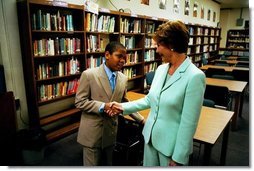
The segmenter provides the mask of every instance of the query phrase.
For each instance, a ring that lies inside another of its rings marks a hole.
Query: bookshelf
[[[20,34],[20,38],[22,53],[23,69],[25,80],[26,92],[30,127],[38,127],[45,130],[49,142],[56,140],[78,130],[81,112],[74,106],[75,93],[79,82],[78,81],[81,74],[84,70],[98,66],[104,61],[104,51],[105,47],[108,42],[117,40],[124,44],[127,49],[127,59],[122,71],[128,78],[128,90],[139,92],[143,92],[146,87],[145,82],[145,73],[155,70],[161,63],[161,58],[156,52],[156,48],[153,44],[152,37],[157,27],[161,24],[167,21],[166,19],[132,14],[104,9],[100,9],[98,15],[85,10],[83,5],[65,4],[53,4],[53,2],[44,0],[25,0],[17,2]],[[218,51],[220,36],[220,29],[211,27],[187,24],[188,28],[193,31],[191,36],[193,43],[189,45],[189,50],[188,54],[197,65],[201,62],[199,58],[205,51],[207,46],[210,53],[217,53]]]
[[[227,35],[227,39],[226,46],[227,48],[238,49],[242,49],[249,50],[249,29],[243,29],[239,30],[228,30]]]
[[[221,30],[220,28],[205,26],[189,24],[187,24],[188,30],[189,28],[190,37],[187,55],[191,58],[193,63],[197,65],[199,68],[201,65],[201,58],[203,54],[209,52],[210,56],[208,59],[209,61],[217,57],[219,50],[221,35]]]
[[[249,29],[230,29],[232,30],[228,30],[227,35],[226,47],[224,48],[220,48],[221,51],[229,51],[231,55],[236,56],[243,56],[243,54],[247,53],[248,55],[249,49]]]
[[[46,132],[48,141],[53,141],[76,130],[77,130],[80,117],[80,111],[74,108],[74,99],[80,75],[85,68],[85,50],[84,45],[85,41],[84,28],[84,13],[83,6],[68,4],[63,6],[54,4],[52,2],[39,0],[31,0],[27,1],[18,1],[17,4],[21,46],[22,52],[23,69],[25,80],[27,102],[28,108],[29,124],[31,128],[43,128]]]

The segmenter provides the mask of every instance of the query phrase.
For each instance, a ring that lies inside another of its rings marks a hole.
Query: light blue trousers
[[[144,155],[143,166],[169,166],[170,157],[164,155],[155,149],[152,144],[150,140],[148,144],[145,143],[144,146]]]

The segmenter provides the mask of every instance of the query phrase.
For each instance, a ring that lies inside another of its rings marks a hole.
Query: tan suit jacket
[[[88,147],[100,147],[104,148],[114,144],[116,140],[117,129],[118,125],[118,120],[117,116],[113,117],[109,117],[104,113],[99,113],[99,109],[103,102],[117,101],[118,102],[127,101],[126,94],[127,77],[121,72],[117,72],[116,79],[116,86],[113,94],[111,88],[108,78],[102,64],[99,67],[91,69],[85,70],[82,74],[80,79],[80,83],[76,94],[75,103],[76,107],[82,110],[82,112],[78,134],[77,141],[82,145]]]

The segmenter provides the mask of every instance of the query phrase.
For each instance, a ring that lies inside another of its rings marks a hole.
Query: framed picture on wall
[[[174,0],[173,11],[175,13],[179,13],[180,4],[180,0]]]
[[[151,0],[141,0],[141,4],[149,5],[149,1]]]
[[[210,16],[211,18],[210,14],[211,16],[211,11],[212,10],[208,9],[207,16],[207,20],[210,21]]]
[[[216,12],[214,10],[213,15],[213,22],[215,22],[216,18]]]
[[[197,17],[198,5],[198,4],[195,0],[193,7],[193,17]]]
[[[201,5],[201,19],[204,19],[204,7],[205,6]]]
[[[166,9],[166,1],[168,0],[159,0],[159,8],[162,9]]]
[[[189,16],[187,15],[189,15],[190,5],[190,0],[185,0],[184,14],[185,15]]]

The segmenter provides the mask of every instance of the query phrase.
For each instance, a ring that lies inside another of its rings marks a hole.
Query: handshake
[[[104,112],[107,113],[108,116],[112,117],[120,114],[123,113],[123,108],[121,104],[122,103],[114,102],[109,102],[111,103],[106,103],[104,108]],[[137,121],[138,122],[142,124],[145,124],[145,119],[142,115],[137,112],[130,114],[130,117]]]
[[[113,116],[121,114],[123,111],[123,109],[121,103],[115,102],[109,102],[111,103],[106,103],[104,108],[104,112],[108,114],[108,116],[113,117]]]

